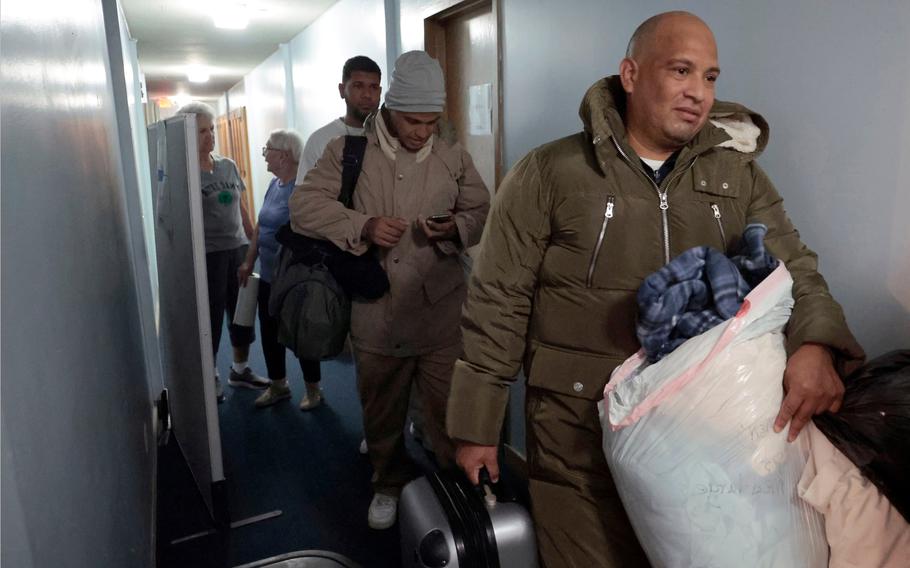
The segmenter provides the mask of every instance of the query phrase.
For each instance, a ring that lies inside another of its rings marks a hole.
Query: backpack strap
[[[347,135],[345,138],[345,144],[342,157],[342,185],[338,200],[344,204],[346,208],[351,208],[353,198],[353,194],[361,171],[367,140],[366,136],[359,136]]]

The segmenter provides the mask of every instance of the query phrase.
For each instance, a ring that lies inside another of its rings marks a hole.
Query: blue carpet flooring
[[[228,502],[232,523],[280,509],[282,516],[175,544],[171,541],[214,528],[175,443],[163,449],[159,456],[158,563],[160,568],[193,567],[228,567],[299,550],[312,549],[327,550],[345,555],[365,568],[400,567],[398,526],[382,531],[369,529],[365,518],[372,495],[370,481],[372,470],[368,458],[357,451],[362,437],[362,416],[355,385],[354,368],[350,356],[322,363],[322,385],[326,403],[313,411],[301,412],[297,405],[304,390],[301,370],[289,351],[286,364],[293,398],[262,410],[252,404],[261,391],[232,388],[226,385],[232,352],[225,331],[218,357],[218,368],[225,386],[226,400],[219,408]],[[429,457],[413,438],[408,437],[408,448],[417,463],[425,469],[434,467]],[[249,362],[256,374],[267,375],[259,344],[253,343]]]

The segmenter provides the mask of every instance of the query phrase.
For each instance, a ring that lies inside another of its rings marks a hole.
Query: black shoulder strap
[[[338,200],[342,202],[347,208],[351,208],[353,198],[353,194],[361,171],[367,140],[365,136],[359,136],[347,135],[345,138],[345,144],[342,159],[342,185]]]

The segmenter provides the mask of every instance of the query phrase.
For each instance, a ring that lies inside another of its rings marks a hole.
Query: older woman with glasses
[[[205,103],[193,102],[180,108],[177,113],[196,115],[199,167],[200,165],[202,203],[211,332],[217,396],[219,403],[224,399],[216,363],[225,315],[228,317],[228,329],[233,352],[233,359],[228,382],[233,387],[264,389],[269,385],[267,380],[254,374],[247,364],[250,344],[256,339],[253,327],[240,326],[233,323],[239,289],[235,275],[246,255],[253,226],[243,198],[246,189],[235,164],[231,159],[214,153],[214,109]]]
[[[278,259],[279,245],[276,239],[277,230],[289,221],[288,200],[294,189],[296,175],[303,148],[302,140],[297,133],[289,130],[274,130],[270,135],[266,146],[261,149],[269,171],[275,176],[270,183],[264,199],[245,260],[238,270],[238,277],[241,285],[245,285],[258,257],[260,264],[260,281],[258,291],[258,307],[262,348],[271,381],[267,390],[255,400],[256,407],[266,407],[292,397],[286,376],[285,347],[278,342],[278,318],[269,315],[268,306],[272,280]],[[321,370],[319,361],[299,360],[306,386],[306,391],[300,403],[300,410],[309,410],[318,406],[324,400],[320,387]]]

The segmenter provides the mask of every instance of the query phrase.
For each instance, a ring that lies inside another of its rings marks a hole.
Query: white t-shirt
[[[315,166],[318,159],[322,156],[328,143],[339,136],[351,135],[362,136],[364,132],[363,128],[352,127],[345,124],[341,118],[334,120],[312,133],[305,145],[302,158],[299,163],[296,179],[298,183],[302,183],[306,173]]]
[[[647,164],[652,170],[656,172],[662,167],[666,160],[657,160],[653,159],[641,158],[641,160]]]

